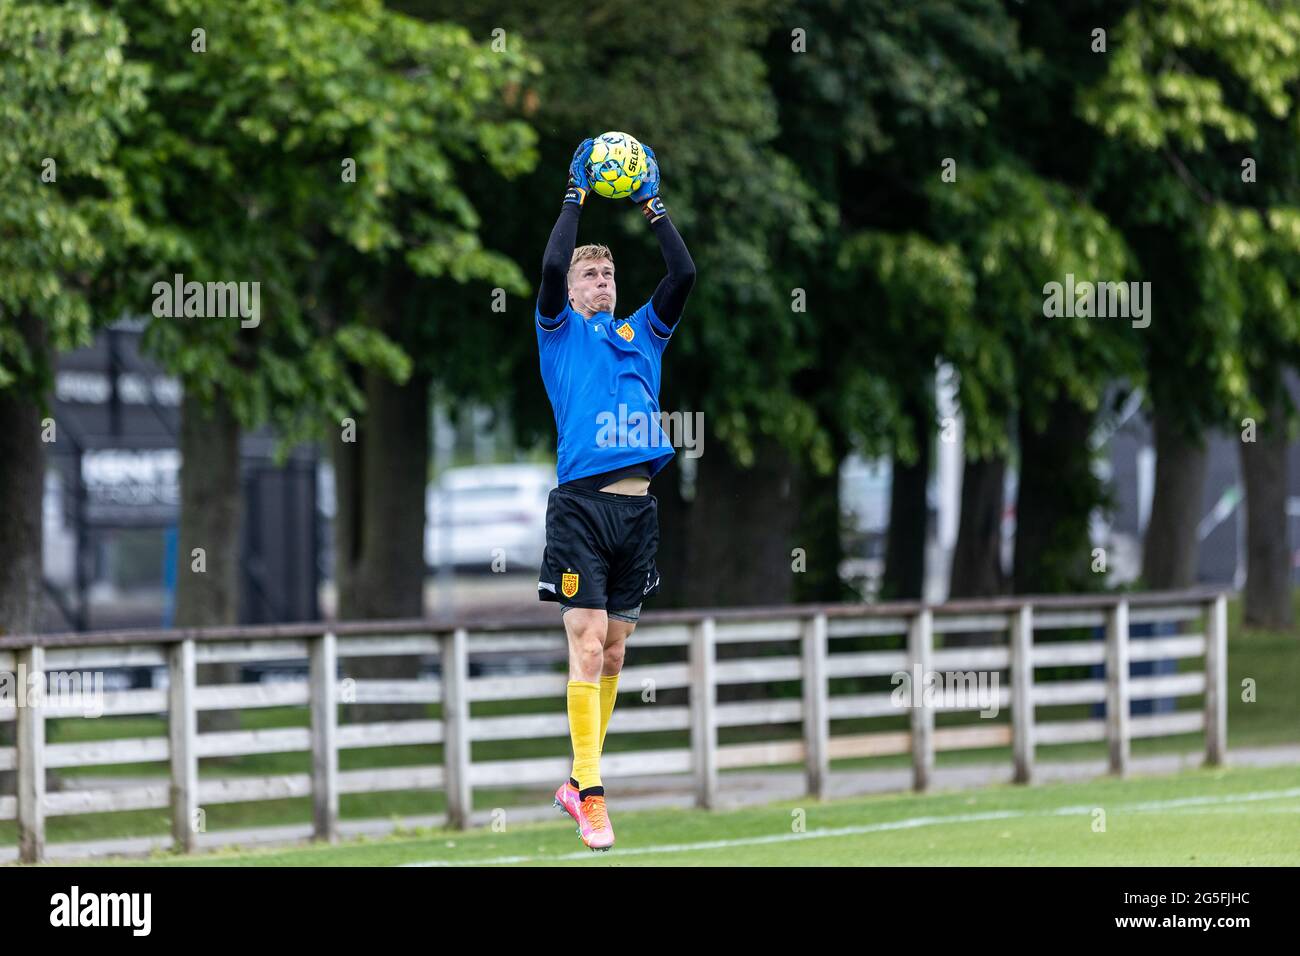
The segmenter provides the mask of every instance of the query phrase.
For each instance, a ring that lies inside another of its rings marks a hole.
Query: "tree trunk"
[[[364,372],[367,409],[356,430],[355,442],[335,441],[334,452],[337,502],[336,575],[339,620],[363,620],[416,618],[424,616],[424,561],[425,495],[428,478],[430,418],[428,375],[414,374],[405,385],[397,385],[379,372]],[[358,679],[411,680],[418,676],[418,659],[412,656],[350,659],[347,672]],[[399,720],[424,716],[423,708],[409,705],[363,705],[350,709],[356,720]]]
[[[195,390],[187,387],[182,400],[180,430],[181,463],[175,623],[177,627],[233,626],[239,624],[241,503],[240,428],[226,394],[219,390],[210,405],[202,401]],[[201,665],[196,676],[202,684],[228,684],[240,681],[240,665],[232,663]],[[206,711],[199,714],[200,732],[237,731],[240,725],[238,711]]]
[[[797,513],[795,465],[788,453],[777,442],[760,438],[755,447],[756,460],[752,468],[741,468],[723,448],[698,459],[695,499],[691,505],[687,542],[688,573],[677,584],[687,607],[777,604],[790,602],[793,593],[792,540]]]
[[[1093,415],[1068,398],[1061,397],[1052,404],[1045,430],[1036,434],[1022,410],[1019,425],[1021,474],[1019,482],[1013,576],[1015,592],[1025,594],[1099,590],[1102,576],[1091,572],[1090,513],[1101,501],[1098,483],[1091,470],[1089,439]]]
[[[1289,629],[1294,624],[1291,590],[1291,566],[1286,507],[1288,442],[1284,406],[1278,400],[1268,409],[1268,418],[1260,425],[1254,442],[1241,442],[1240,459],[1245,488],[1247,573],[1244,596],[1244,622],[1249,626],[1273,629]]]
[[[21,635],[34,633],[39,627],[43,593],[42,528],[45,451],[41,435],[41,403],[32,386],[19,383],[0,391],[0,499],[6,512],[0,523],[0,635]],[[48,360],[44,324],[31,316],[20,315],[15,318],[18,333],[40,365]],[[14,791],[14,772],[0,770],[0,794],[12,795]],[[0,747],[13,745],[14,722],[0,722]]]
[[[0,524],[0,635],[32,634],[38,626],[42,599],[42,527],[45,451],[41,436],[41,399],[21,384],[0,391],[0,500],[4,505],[5,515]],[[38,361],[43,361],[47,346],[43,324],[36,319],[20,314],[16,320],[18,332]]]
[[[1001,567],[1001,528],[1004,505],[1005,457],[978,459],[968,457],[964,459],[959,526],[952,559],[949,598],[986,597],[1002,594],[1005,585]]]
[[[1156,406],[1153,417],[1156,451],[1156,470],[1151,513],[1143,541],[1142,581],[1145,588],[1155,590],[1188,588],[1195,582],[1199,543],[1197,535],[1208,463],[1208,451],[1202,439],[1186,435],[1174,417]]]
[[[840,509],[840,486],[839,455],[835,467],[826,475],[817,474],[809,462],[804,462],[800,472],[798,500],[798,521],[793,545],[802,549],[806,567],[794,576],[794,600],[801,602],[833,602],[849,599],[849,594],[840,580],[839,569],[843,556]]]
[[[881,600],[917,600],[922,599],[925,579],[925,557],[928,534],[927,486],[931,466],[933,420],[921,403],[908,401],[905,406],[912,425],[914,441],[919,451],[918,459],[909,465],[894,457],[892,471],[889,523],[886,545],[885,564],[880,591]]]
[[[682,475],[681,452],[653,479],[650,491],[656,497],[660,531],[660,542],[655,561],[662,581],[660,592],[652,599],[653,606],[661,609],[686,607],[682,584],[690,573],[688,556],[692,501],[686,500],[681,489]]]

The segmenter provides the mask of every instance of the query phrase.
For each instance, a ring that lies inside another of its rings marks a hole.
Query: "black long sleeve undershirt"
[[[682,238],[666,214],[650,225],[660,245],[668,271],[653,293],[652,302],[656,315],[670,330],[679,320],[696,277],[695,266]],[[574,250],[581,207],[572,202],[564,204],[550,236],[543,258],[542,279],[537,302],[537,309],[543,320],[554,320],[564,309],[567,302],[567,275]]]
[[[671,330],[680,318],[696,277],[695,266],[683,240],[668,216],[664,215],[650,226],[659,242],[668,271],[653,293],[652,302],[656,315]]]
[[[543,260],[542,280],[538,296],[537,309],[543,319],[553,321],[564,309],[567,302],[567,275],[575,245],[581,206],[577,203],[565,201],[548,241]]]

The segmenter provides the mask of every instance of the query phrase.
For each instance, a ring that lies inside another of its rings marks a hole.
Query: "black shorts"
[[[655,561],[659,540],[657,501],[653,495],[622,495],[563,485],[550,492],[546,516],[546,544],[538,585],[538,598],[574,607],[620,611],[633,608],[658,590],[659,574]]]

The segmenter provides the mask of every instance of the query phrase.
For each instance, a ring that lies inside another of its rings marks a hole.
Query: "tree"
[[[1300,358],[1300,206],[1274,207],[1263,214],[1248,209],[1235,215],[1223,211],[1210,235],[1210,246],[1218,251],[1230,244],[1242,300],[1244,333],[1241,348],[1254,396],[1263,410],[1261,421],[1242,420],[1240,459],[1246,495],[1246,549],[1247,575],[1244,599],[1244,618],[1248,624],[1279,629],[1293,626],[1291,545],[1288,539],[1288,450],[1295,433],[1294,405],[1286,385],[1286,375]]]
[[[999,32],[1016,38],[1016,69],[1003,74],[997,102],[983,130],[983,153],[965,167],[978,169],[1004,165],[1032,172],[1037,176],[1076,190],[1091,170],[1100,136],[1078,117],[1060,109],[1059,103],[1071,101],[1077,88],[1103,72],[1105,58],[1093,52],[1095,30],[1111,26],[1131,0],[1078,0],[1069,4],[1005,4],[1007,22],[997,26]],[[997,345],[988,353],[981,344],[1000,335],[1006,315],[990,308],[958,331],[949,354],[962,383],[961,398],[965,435],[959,532],[953,553],[949,596],[984,596],[1002,593],[1012,585],[1001,573],[1002,527],[1005,512],[1004,489],[1008,469],[1023,470],[1024,461],[1014,388],[977,388],[975,383],[991,374],[990,356],[1000,354]],[[1050,430],[1041,437],[1050,440],[1056,433]]]
[[[926,489],[935,424],[934,367],[947,342],[964,335],[962,308],[970,309],[969,280],[947,236],[933,227],[927,186],[987,157],[993,145],[988,128],[1004,89],[1024,68],[1011,19],[997,0],[899,5],[878,0],[848,2],[796,4],[772,31],[766,48],[783,129],[777,143],[832,206],[832,223],[809,256],[792,249],[781,259],[794,284],[807,287],[810,320],[801,327],[811,359],[795,378],[796,393],[813,408],[830,453],[805,463],[816,491],[829,499],[838,485],[838,463],[849,451],[894,457],[884,594],[896,597],[920,597],[928,516]],[[818,563],[834,570],[838,563],[838,502],[809,508],[827,523],[803,532],[828,555]],[[808,597],[839,598],[833,578]],[[924,297],[911,309],[908,297]],[[802,39],[806,51],[792,49]]]
[[[864,311],[872,317],[874,348],[891,359],[891,401],[874,406],[890,410],[889,421],[897,422],[898,432],[889,438],[894,454],[893,487],[881,598],[890,599],[919,599],[923,593],[928,510],[926,492],[935,420],[934,370],[937,357],[947,354],[974,307],[975,280],[957,245],[940,245],[918,235],[863,231],[842,242],[838,267],[848,280],[869,292]],[[843,372],[848,395],[870,395],[869,370]],[[865,423],[856,429],[859,436],[870,434]]]
[[[1013,577],[1016,591],[1026,593],[1095,589],[1100,582],[1090,569],[1089,517],[1107,500],[1092,470],[1091,428],[1113,379],[1140,381],[1139,351],[1129,319],[1079,314],[1083,297],[1063,308],[1066,277],[1079,276],[1081,291],[1096,279],[1124,275],[1130,260],[1125,243],[1100,213],[1063,186],[1009,165],[982,172],[967,171],[954,186],[933,186],[938,227],[960,245],[976,277],[975,320],[968,335],[951,343],[960,374],[959,394],[964,408],[996,410],[996,414],[977,414],[971,440],[978,447],[1004,447],[1008,437],[997,433],[1004,408],[1016,415],[1021,464]]]
[[[1144,550],[1143,578],[1150,587],[1173,587],[1191,583],[1204,468],[1203,432],[1210,427],[1238,428],[1242,418],[1265,418],[1264,437],[1255,449],[1242,448],[1242,470],[1255,495],[1247,501],[1252,574],[1264,578],[1247,587],[1247,620],[1278,623],[1291,620],[1283,507],[1285,434],[1293,409],[1279,386],[1282,370],[1296,362],[1293,212],[1300,170],[1294,147],[1300,65],[1293,49],[1300,11],[1266,0],[1170,0],[1162,5],[1137,5],[1119,22],[1106,73],[1079,98],[1081,115],[1111,140],[1093,187],[1100,203],[1120,221],[1146,274],[1161,294],[1160,333],[1145,337],[1158,456],[1155,498]],[[1137,176],[1145,186],[1135,201],[1131,184]]]
[[[287,440],[337,434],[387,382],[408,380],[412,364],[390,335],[392,302],[375,293],[386,273],[514,279],[511,264],[480,246],[475,211],[455,185],[454,165],[485,151],[494,170],[515,171],[530,160],[527,128],[502,121],[495,106],[504,85],[522,69],[518,57],[493,57],[456,27],[420,24],[368,0],[342,0],[305,7],[276,0],[219,3],[126,3],[123,12],[132,26],[132,55],[152,67],[149,114],[135,127],[128,152],[135,200],[149,227],[123,262],[118,294],[128,296],[177,271],[198,279],[261,282],[264,320],[255,326],[214,316],[195,321],[162,316],[151,322],[147,342],[185,382],[183,502],[178,622],[229,623],[235,618],[239,431],[269,421],[281,426]],[[402,474],[415,475],[419,494],[398,496],[405,528],[420,527],[426,459],[418,456]],[[209,556],[206,575],[190,574],[191,548],[203,547]],[[418,541],[403,557],[416,571],[416,615],[423,549]],[[202,28],[204,49],[197,50],[190,30]],[[393,423],[377,422],[372,432],[380,434]]]
[[[132,32],[131,56],[150,67],[149,110],[132,129],[125,153],[133,201],[145,226],[117,260],[112,301],[139,309],[141,292],[177,274],[196,281],[258,284],[263,314],[253,323],[233,317],[156,314],[145,335],[150,349],[183,380],[180,563],[176,620],[184,626],[237,623],[241,430],[269,423],[278,427],[284,448],[303,438],[357,438],[357,445],[341,445],[338,576],[344,618],[421,615],[427,388],[398,325],[429,322],[431,296],[416,278],[488,278],[518,286],[513,264],[482,247],[474,207],[456,186],[455,167],[486,155],[495,174],[516,172],[531,161],[531,131],[503,117],[502,89],[526,68],[521,57],[495,57],[455,26],[424,24],[385,10],[377,0],[337,0],[305,6],[280,0],[151,2],[120,5]],[[360,495],[347,452],[366,448],[369,509],[349,507]],[[364,658],[353,668],[357,676],[378,676]],[[214,671],[206,679],[231,680],[233,673]]]
[[[0,177],[7,195],[0,207],[0,497],[5,502],[6,516],[0,531],[0,633],[24,633],[36,629],[42,596],[41,525],[45,443],[58,435],[43,424],[56,352],[86,342],[96,318],[90,306],[92,278],[108,249],[132,228],[123,177],[116,164],[120,131],[142,104],[142,75],[121,56],[126,34],[122,21],[78,3],[54,5],[0,0],[0,126]]]
[[[121,56],[126,33],[118,18],[97,13],[82,4],[51,5],[0,0],[0,129],[0,182],[5,186],[5,201],[0,204],[0,494],[5,510],[0,539],[0,634],[31,634],[39,625],[43,594],[42,525],[46,441],[57,441],[48,403],[56,352],[87,342],[96,318],[89,305],[91,278],[111,245],[131,226],[122,177],[116,165],[119,129],[141,105],[142,76]],[[10,789],[11,770],[0,772],[0,793]],[[0,726],[0,744],[13,732],[9,724]]]

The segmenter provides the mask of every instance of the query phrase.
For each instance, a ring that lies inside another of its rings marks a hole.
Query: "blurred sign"
[[[148,375],[131,372],[117,374],[117,398],[125,404],[140,405],[152,403],[175,408],[179,404],[181,394],[179,380],[165,375]],[[56,376],[55,392],[57,401],[90,404],[104,404],[111,400],[113,380],[105,372],[78,370],[60,370]]]
[[[81,476],[85,490],[85,521],[96,524],[131,525],[167,524],[177,520],[179,505],[179,478],[180,456],[176,449],[99,449],[85,452],[81,459]],[[69,495],[64,506],[75,506],[75,499]]]

